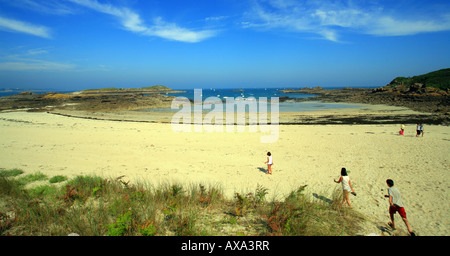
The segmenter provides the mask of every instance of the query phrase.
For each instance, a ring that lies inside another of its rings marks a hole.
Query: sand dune
[[[27,173],[40,171],[50,176],[65,175],[71,178],[81,174],[93,174],[109,177],[124,175],[132,181],[143,181],[153,185],[166,182],[218,184],[230,198],[236,192],[254,191],[258,184],[269,189],[270,196],[283,196],[301,185],[308,185],[308,194],[315,200],[327,200],[339,185],[332,180],[338,178],[341,167],[346,167],[357,194],[351,197],[353,207],[369,217],[364,233],[388,234],[381,231],[389,220],[387,200],[382,196],[387,193],[386,179],[391,178],[402,193],[408,218],[413,228],[420,235],[449,235],[450,219],[449,215],[450,203],[448,190],[450,185],[449,166],[450,128],[446,126],[425,126],[425,137],[415,137],[415,126],[407,125],[405,136],[398,136],[399,125],[283,125],[279,127],[280,134],[277,143],[265,144],[260,143],[261,133],[194,133],[175,133],[169,124],[153,123],[139,123],[81,119],[44,113],[11,112],[0,114],[0,168],[21,168]],[[265,174],[266,151],[272,151],[274,161],[273,175]],[[406,230],[397,214],[397,226],[401,232]]]

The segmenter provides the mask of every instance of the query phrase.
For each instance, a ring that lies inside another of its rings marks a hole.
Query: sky
[[[0,88],[52,89],[69,91],[104,87],[135,88],[154,85],[164,85],[174,89],[213,88],[258,88],[343,87],[382,87],[398,76],[412,76],[450,67],[450,0],[428,1],[405,0],[387,1],[365,0],[358,1],[346,0],[331,1],[307,0],[303,1],[285,0],[81,0],[0,0]]]

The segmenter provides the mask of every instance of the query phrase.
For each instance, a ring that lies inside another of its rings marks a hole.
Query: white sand
[[[67,117],[44,113],[11,112],[0,114],[0,168],[21,168],[28,174],[39,171],[51,177],[55,175],[65,175],[70,178],[84,174],[94,174],[112,178],[122,175],[133,181],[137,180],[156,185],[160,183],[177,182],[184,184],[219,184],[229,198],[236,192],[254,192],[258,183],[269,190],[269,196],[283,196],[302,185],[308,185],[307,193],[313,198],[330,198],[333,191],[341,186],[332,181],[339,177],[341,167],[346,167],[357,195],[351,197],[353,207],[369,218],[365,233],[381,234],[380,228],[389,221],[387,198],[382,197],[387,193],[386,179],[392,178],[402,194],[408,218],[413,229],[420,235],[449,235],[449,191],[450,181],[449,170],[450,128],[445,126],[425,126],[425,137],[415,137],[415,126],[407,125],[405,136],[398,136],[399,125],[292,125],[280,126],[280,138],[275,144],[260,144],[261,133],[174,133],[169,124],[156,124],[91,120]],[[266,151],[272,151],[274,161],[273,175],[265,175]],[[406,231],[400,217],[396,215],[397,228]]]

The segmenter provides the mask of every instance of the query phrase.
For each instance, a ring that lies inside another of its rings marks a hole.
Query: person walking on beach
[[[338,181],[334,180],[334,182],[343,184],[342,185],[343,193],[343,199],[342,204],[345,200],[349,206],[351,207],[349,196],[350,193],[356,196],[356,194],[353,188],[349,177],[347,173],[346,168],[342,168],[341,171],[341,176]]]
[[[417,127],[417,133],[416,137],[420,135],[421,133],[423,138],[423,124],[418,124]]]
[[[268,167],[267,174],[272,174],[272,169],[271,167],[273,164],[272,156],[270,152],[267,153],[268,158],[267,156],[267,161],[264,163],[267,164]]]
[[[400,135],[404,135],[404,131],[405,125],[403,122],[401,125],[401,128]]]
[[[411,228],[409,223],[406,217],[406,213],[404,209],[404,206],[401,199],[401,194],[399,190],[395,187],[394,186],[394,181],[390,179],[387,179],[386,182],[388,186],[388,195],[384,195],[389,198],[389,205],[390,203],[389,211],[391,222],[388,223],[389,226],[395,230],[396,229],[394,219],[394,215],[397,211],[398,212],[405,224],[411,236],[415,236],[415,234]]]

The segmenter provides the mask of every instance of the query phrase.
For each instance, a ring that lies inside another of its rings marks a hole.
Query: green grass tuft
[[[66,176],[58,175],[53,177],[48,181],[51,183],[59,183],[67,180],[67,177]]]
[[[14,177],[20,175],[24,173],[22,170],[18,169],[14,169],[8,170],[0,169],[0,176],[7,177]]]

